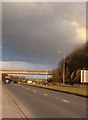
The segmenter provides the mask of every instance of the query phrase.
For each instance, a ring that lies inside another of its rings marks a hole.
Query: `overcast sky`
[[[86,3],[71,3],[59,2],[55,3],[47,2],[48,3],[40,2],[29,3],[23,2],[19,2],[12,3],[8,2],[6,3],[2,3],[2,54],[3,60],[5,60],[3,63],[5,68],[16,69],[20,69],[18,68],[25,69],[46,68],[47,62],[45,61],[48,61],[48,67],[50,68],[54,68],[62,58],[64,54],[58,53],[59,49],[60,51],[64,51],[66,55],[72,52],[76,47],[80,46],[84,43],[86,42],[86,13]]]

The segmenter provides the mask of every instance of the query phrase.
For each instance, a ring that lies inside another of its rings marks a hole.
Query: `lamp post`
[[[65,52],[63,51],[58,51],[58,53],[62,53],[63,55],[63,84],[65,84]]]

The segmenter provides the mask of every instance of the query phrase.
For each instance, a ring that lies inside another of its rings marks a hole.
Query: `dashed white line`
[[[48,94],[43,94],[46,96],[48,96]]]
[[[33,90],[33,92],[36,92],[36,90]]]
[[[69,101],[65,100],[60,100],[64,102],[69,103]]]

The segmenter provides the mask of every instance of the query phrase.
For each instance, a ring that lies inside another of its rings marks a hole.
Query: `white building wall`
[[[88,70],[81,70],[81,83],[88,83]]]

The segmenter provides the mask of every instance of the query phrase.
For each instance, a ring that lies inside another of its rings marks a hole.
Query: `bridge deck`
[[[52,75],[52,71],[48,71],[42,70],[44,71],[34,70],[1,70],[0,73],[4,74],[2,73],[11,74],[25,74],[38,75],[44,75],[49,74],[47,75]]]

